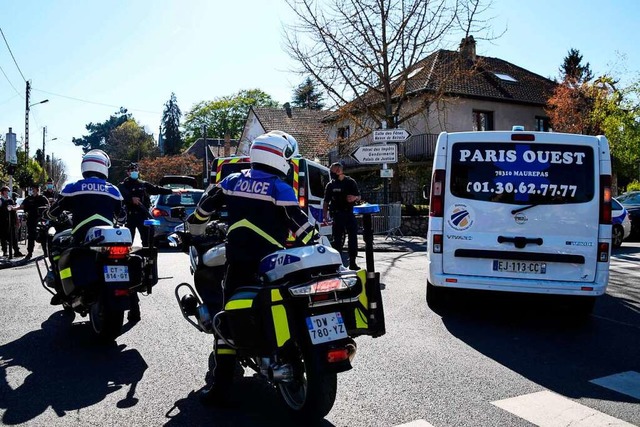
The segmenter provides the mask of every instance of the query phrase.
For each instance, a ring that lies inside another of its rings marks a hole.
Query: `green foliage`
[[[319,88],[319,84],[308,76],[306,80],[294,89],[292,103],[294,107],[303,108],[311,110],[322,110],[325,104],[323,103],[324,95]]]
[[[82,147],[85,153],[93,149],[101,149],[108,153],[109,139],[111,132],[126,121],[131,119],[131,115],[126,109],[121,107],[119,111],[112,115],[107,120],[102,123],[88,123],[85,127],[89,134],[80,138],[72,138],[72,142],[76,145]]]
[[[239,139],[241,135],[250,106],[261,107],[277,107],[278,103],[267,94],[259,89],[242,90],[233,95],[218,98],[213,101],[203,101],[195,105],[186,115],[184,127],[185,142],[188,146],[201,137],[203,124],[207,126],[207,137],[223,139],[228,134],[231,139]]]
[[[626,188],[626,192],[635,191],[640,191],[640,183],[638,180],[634,180],[628,184]]]
[[[153,136],[149,134],[134,120],[127,120],[115,129],[110,132],[109,143],[104,150],[110,155],[112,166],[109,173],[109,180],[112,182],[119,182],[126,177],[126,167],[132,162],[138,162],[142,159],[147,158],[153,158],[159,156],[159,150],[155,143]]]
[[[588,62],[584,65],[582,65],[582,61],[583,57],[577,49],[571,48],[566,56],[562,65],[559,70],[564,81],[570,82],[574,84],[580,84],[585,83],[593,79],[593,74],[590,68],[590,64]]]
[[[163,154],[168,155],[174,155],[180,153],[182,149],[182,141],[179,126],[182,113],[178,106],[175,94],[172,93],[169,101],[165,104],[165,108],[163,112],[162,123]]]

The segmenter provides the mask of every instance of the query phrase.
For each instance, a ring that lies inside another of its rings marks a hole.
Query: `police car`
[[[631,233],[631,222],[626,208],[619,203],[615,198],[612,198],[611,206],[612,212],[612,222],[613,226],[612,231],[612,246],[617,248],[621,246],[623,241],[628,238]]]

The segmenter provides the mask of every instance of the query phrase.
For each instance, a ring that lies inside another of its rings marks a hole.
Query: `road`
[[[571,322],[562,316],[561,310],[546,301],[502,295],[468,295],[448,313],[433,313],[425,303],[426,253],[375,253],[376,269],[381,272],[388,333],[379,339],[360,337],[353,370],[339,375],[338,400],[321,426],[481,426],[640,425],[640,244],[626,244],[613,255],[611,285],[586,323]],[[78,317],[72,322],[48,303],[49,297],[39,285],[34,264],[0,271],[0,326],[0,419],[4,425],[54,426],[121,425],[152,426],[166,425],[257,426],[300,425],[288,417],[274,392],[249,375],[234,384],[231,407],[223,409],[202,408],[193,392],[202,385],[212,338],[195,330],[182,319],[173,294],[176,283],[190,280],[186,255],[169,251],[160,255],[160,281],[152,294],[141,299],[143,321],[133,326],[125,324],[126,332],[112,345],[96,345],[85,319]]]

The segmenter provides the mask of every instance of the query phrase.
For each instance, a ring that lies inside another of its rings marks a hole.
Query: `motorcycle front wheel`
[[[330,412],[335,401],[337,390],[337,374],[333,372],[327,372],[311,349],[307,349],[299,352],[291,361],[294,371],[294,380],[289,382],[279,382],[277,386],[280,396],[293,414],[304,419],[322,419]]]
[[[93,330],[98,336],[101,339],[109,341],[115,340],[121,333],[124,320],[124,310],[113,310],[106,307],[102,298],[99,298],[91,307],[89,313],[90,322]]]

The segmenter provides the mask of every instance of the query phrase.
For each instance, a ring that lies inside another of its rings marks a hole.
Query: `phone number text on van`
[[[499,182],[492,183],[486,182],[468,182],[466,188],[467,193],[490,193],[501,194],[505,193],[512,194],[531,194],[549,196],[575,197],[577,190],[577,185],[552,184],[540,183],[542,184],[526,183],[523,182],[516,184],[509,182],[505,183]]]

